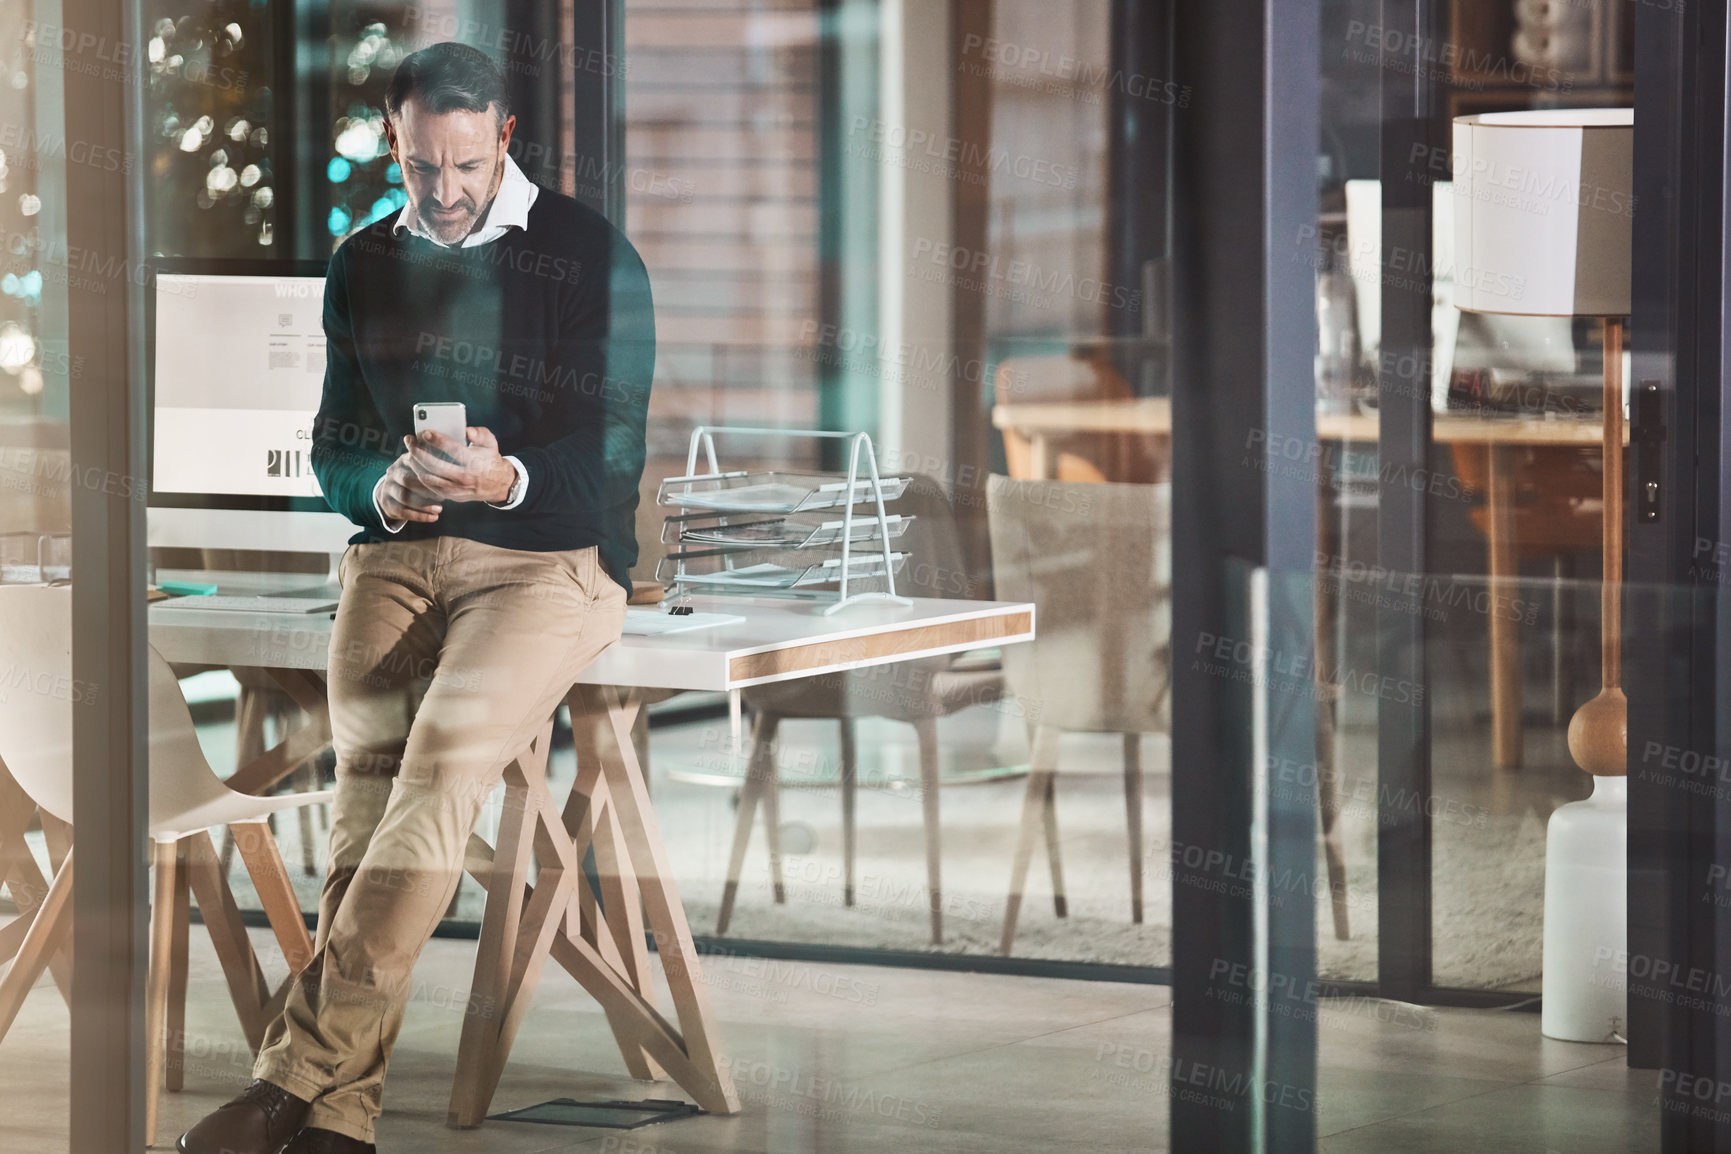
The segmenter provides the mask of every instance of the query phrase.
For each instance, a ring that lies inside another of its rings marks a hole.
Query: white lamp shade
[[[1631,257],[1633,212],[1633,110],[1625,108],[1527,111],[1466,116],[1454,120],[1455,250],[1455,304],[1466,311],[1519,315],[1621,317],[1631,312]]]

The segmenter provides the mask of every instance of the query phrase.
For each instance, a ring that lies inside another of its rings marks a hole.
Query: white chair
[[[716,929],[717,936],[727,934],[757,807],[763,807],[774,903],[785,904],[779,825],[779,788],[773,743],[783,719],[833,719],[839,723],[844,906],[855,904],[857,762],[855,721],[864,717],[882,717],[907,723],[915,729],[918,744],[932,944],[943,944],[938,720],[971,706],[998,701],[1005,678],[994,662],[984,667],[975,659],[954,654],[770,684],[743,690],[743,704],[754,714],[750,760],[739,798],[734,839]],[[971,597],[978,584],[967,565],[953,496],[937,478],[917,474],[895,511],[915,518],[899,546],[911,553],[911,561],[896,582],[896,591],[912,597]]]
[[[1141,735],[1169,729],[1170,649],[1170,484],[1128,484],[1017,480],[993,474],[988,480],[987,503],[996,594],[1001,599],[1036,603],[1037,639],[1030,644],[1006,646],[1002,658],[1009,689],[1025,702],[1031,719],[1031,771],[1015,850],[1000,951],[1010,954],[1036,836],[1043,825],[1051,873],[1056,917],[1067,916],[1055,803],[1059,737],[1066,732],[1116,733],[1122,736],[1132,922],[1143,921]]]
[[[267,819],[271,813],[331,800],[330,792],[254,797],[230,791],[211,769],[200,748],[189,711],[170,666],[152,649],[148,655],[150,743],[148,831],[156,870],[147,997],[147,1142],[154,1142],[158,1092],[166,1064],[169,1089],[180,1089],[190,890],[197,900],[248,1041],[255,1054],[288,986],[270,992],[207,830],[214,826],[229,826],[293,978],[311,960],[312,944]],[[42,586],[0,587],[0,667],[25,673],[11,677],[0,701],[0,756],[15,782],[43,814],[73,822],[72,740],[76,724],[89,723],[107,707],[111,686],[83,686],[71,678],[71,589]],[[26,996],[70,931],[74,847],[66,854],[0,982],[0,1038],[4,1037]]]
[[[1004,647],[1003,662],[1009,688],[1039,715],[1032,736],[1031,771],[1015,850],[1000,949],[1011,952],[1034,846],[1042,827],[1047,845],[1056,917],[1067,916],[1055,803],[1059,736],[1067,731],[1122,734],[1133,923],[1143,921],[1141,734],[1169,730],[1171,667],[1171,484],[1097,484],[1018,480],[992,475],[987,494],[996,594],[1000,599],[1035,602],[1038,637],[1033,643]],[[1346,875],[1333,816],[1339,812],[1334,773],[1318,771],[1318,790],[1327,870],[1339,937],[1345,938]]]

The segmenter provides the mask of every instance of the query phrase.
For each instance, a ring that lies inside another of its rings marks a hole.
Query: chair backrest
[[[899,663],[748,688],[742,692],[747,708],[790,716],[914,716],[930,712],[923,703],[930,695],[930,680],[914,671],[934,672],[951,666],[955,655],[943,655]],[[897,594],[918,598],[981,600],[990,596],[985,576],[968,567],[953,493],[936,477],[914,473],[903,496],[885,507],[887,511],[915,518],[901,538],[893,543],[893,549],[910,553],[895,581]],[[865,588],[881,588],[881,583],[873,580]],[[860,511],[876,513],[869,505]]]
[[[896,579],[897,592],[910,597],[976,600],[986,598],[984,574],[970,570],[953,493],[936,477],[914,473],[903,496],[885,509],[915,518],[892,548],[910,553],[906,566]],[[875,512],[869,505],[861,508],[868,513]]]
[[[0,759],[27,795],[45,812],[69,822],[72,815],[72,747],[74,695],[81,704],[93,696],[98,709],[103,707],[100,688],[72,684],[70,589],[39,586],[0,586]]]
[[[72,741],[75,725],[92,723],[109,709],[115,689],[105,685],[88,685],[72,679],[70,587],[4,586],[0,588],[0,758],[20,786],[40,808],[65,821],[73,821]],[[147,652],[150,723],[150,824],[222,797],[228,790],[211,769],[199,745],[190,712],[170,666],[153,648]]]
[[[1000,403],[1114,399],[1130,396],[1129,386],[1118,373],[1098,360],[1064,354],[1010,357],[1000,363],[994,379],[994,397]]]
[[[1020,481],[996,475],[989,478],[987,496],[996,598],[1036,604],[1036,641],[1002,648],[1008,690],[1021,701],[1030,721],[1073,731],[1146,732],[1157,726],[1160,700],[1170,680],[1170,483],[1143,485]]]

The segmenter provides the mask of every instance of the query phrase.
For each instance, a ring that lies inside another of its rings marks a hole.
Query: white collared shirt
[[[411,205],[405,205],[391,226],[394,234],[405,230],[442,247],[475,247],[499,239],[512,228],[527,230],[529,213],[540,191],[539,186],[525,176],[512,158],[507,154],[499,188],[478,226],[457,245],[446,245],[425,231]],[[513,466],[518,479],[507,501],[491,506],[504,510],[515,509],[525,499],[529,480],[526,468],[516,456],[507,456],[503,459]],[[373,505],[386,532],[394,534],[401,531],[406,522],[385,519],[379,501],[379,491],[384,481],[382,477],[373,490]]]
[[[492,202],[476,228],[458,244],[447,245],[430,235],[424,228],[412,205],[405,204],[392,225],[392,233],[400,233],[405,229],[422,238],[445,247],[466,248],[488,243],[501,237],[511,228],[527,229],[529,213],[539,194],[540,187],[525,176],[512,158],[507,153],[504,173],[498,190]]]

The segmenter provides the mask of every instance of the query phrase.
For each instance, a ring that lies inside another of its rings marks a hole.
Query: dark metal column
[[[1731,413],[1721,400],[1731,348],[1726,247],[1731,219],[1727,102],[1731,28],[1723,5],[1648,6],[1637,9],[1635,168],[1632,469],[1637,489],[1626,526],[1629,573],[1624,681],[1629,701],[1629,910],[1627,959],[1616,959],[1629,984],[1630,1064],[1659,1068],[1662,1148],[1668,1152],[1731,1149],[1731,1117],[1717,1096],[1731,1080],[1731,917],[1722,867],[1731,859],[1731,772],[1711,770],[1731,753],[1731,614],[1725,613],[1731,507],[1722,496],[1731,480]],[[1657,485],[1655,515],[1645,515],[1647,481]]]
[[[1423,693],[1378,701],[1378,973],[1382,994],[1403,1001],[1423,1001],[1432,983],[1432,902],[1430,806],[1411,802],[1431,794],[1430,698]],[[1426,573],[1426,488],[1409,482],[1429,474],[1431,442],[1430,366],[1433,360],[1430,271],[1409,268],[1382,279],[1382,364],[1420,366],[1410,377],[1386,370],[1379,382],[1379,565],[1389,573]],[[1389,67],[1382,70],[1382,251],[1388,261],[1398,254],[1429,253],[1432,247],[1432,186],[1434,149],[1450,147],[1438,125],[1430,70]],[[1378,609],[1377,673],[1402,684],[1426,686],[1425,616],[1403,607]],[[1432,0],[1384,0],[1381,18],[1385,39],[1410,45],[1418,36],[1430,43],[1436,34]]]
[[[1314,746],[1309,579],[1315,540],[1314,486],[1294,483],[1268,447],[1314,444],[1314,274],[1310,256],[1317,212],[1319,5],[1315,0],[1266,0],[1257,13],[1215,0],[1177,0],[1171,54],[1194,101],[1173,116],[1173,210],[1175,244],[1173,817],[1174,1005],[1170,1107],[1172,1148],[1185,1151],[1308,1150],[1314,1142],[1315,956],[1312,893],[1316,830],[1315,800],[1276,793],[1266,799],[1264,849],[1253,838],[1260,756],[1310,762]],[[1255,893],[1276,879],[1297,879],[1307,900],[1258,903]],[[1249,573],[1260,565],[1270,574],[1266,600],[1254,591]],[[1267,605],[1266,633],[1254,632],[1252,606]],[[1258,748],[1254,726],[1260,712],[1267,745]]]
[[[1109,93],[1106,282],[1142,293],[1143,309],[1104,308],[1103,322],[1107,336],[1165,338],[1169,239],[1171,119],[1190,103],[1173,78],[1171,0],[1111,0],[1111,65],[1115,75],[1135,78],[1137,82],[1114,85]],[[1169,367],[1164,351],[1151,348],[1118,356],[1118,366],[1139,393],[1157,395],[1169,391]]]
[[[949,0],[951,64],[949,68],[950,138],[962,144],[958,173],[966,176],[951,183],[950,239],[957,251],[987,252],[990,248],[993,171],[986,158],[993,141],[994,84],[990,78],[961,67],[961,46],[977,36],[976,43],[992,41],[995,0]],[[988,418],[992,381],[966,371],[968,364],[985,365],[987,358],[987,293],[958,282],[951,292],[951,353],[962,368],[949,383],[951,403],[950,466],[957,476],[986,476],[990,441],[995,435]],[[957,514],[967,525],[963,532],[964,554],[970,572],[987,568],[984,502],[958,507]]]
[[[305,255],[298,249],[300,230],[297,206],[301,195],[301,181],[297,179],[299,143],[293,129],[296,113],[296,94],[300,86],[296,70],[297,27],[293,4],[280,3],[268,7],[265,18],[270,28],[271,108],[269,123],[271,150],[274,234],[271,254],[286,259],[299,259]]]
[[[568,65],[578,72],[607,69],[608,61],[574,49],[563,41],[559,24],[559,5],[545,0],[505,0],[504,8],[506,35],[500,38],[508,101],[518,118],[510,151],[530,179],[557,189],[568,158],[563,155],[560,111],[562,72]]]
[[[75,952],[71,1012],[71,1100],[69,1148],[82,1154],[111,1154],[142,1149],[144,1108],[144,985],[146,962],[147,706],[145,692],[144,388],[133,327],[142,181],[97,165],[67,165],[67,258],[123,268],[128,276],[94,276],[95,290],[73,286],[69,317],[69,354],[86,368],[71,397],[73,568],[73,677],[86,687],[85,703],[76,705],[73,748],[76,837],[73,901]],[[66,139],[142,157],[140,69],[85,67],[70,58],[63,70]],[[144,43],[136,5],[103,0],[64,0],[64,27],[108,45]]]
[[[625,66],[623,26],[624,0],[584,0],[574,5],[568,50],[575,55],[575,117],[572,158],[564,162],[575,165],[577,199],[603,214],[618,227],[625,227],[624,88]]]
[[[276,173],[278,195],[284,197],[276,215],[285,238],[276,245],[279,255],[291,259],[327,261],[332,247],[327,222],[332,205],[332,187],[324,167],[330,148],[332,24],[330,3],[284,3],[279,1],[272,9],[284,9],[278,28],[287,30],[288,42],[283,51],[293,63],[285,84],[275,94],[283,123],[272,131],[280,133],[277,162],[284,167]]]
[[[1630,337],[1637,394],[1645,382],[1658,382],[1672,436],[1663,447],[1667,472],[1659,521],[1626,524],[1628,583],[1625,596],[1625,622],[1645,622],[1656,628],[1625,631],[1624,684],[1629,703],[1628,949],[1631,958],[1672,958],[1671,928],[1688,923],[1686,879],[1674,879],[1671,872],[1684,863],[1676,833],[1690,825],[1687,803],[1667,787],[1662,751],[1676,740],[1691,749],[1692,716],[1711,715],[1712,676],[1691,677],[1697,644],[1712,645],[1712,581],[1698,603],[1688,587],[1696,523],[1713,539],[1715,494],[1702,485],[1705,507],[1697,508],[1695,446],[1717,456],[1717,422],[1700,405],[1717,405],[1716,388],[1699,391],[1703,362],[1689,334],[1700,329],[1693,293],[1684,290],[1695,263],[1680,244],[1699,227],[1698,187],[1712,176],[1712,160],[1696,154],[1696,137],[1702,127],[1689,89],[1700,81],[1685,41],[1687,22],[1670,13],[1637,12],[1636,71],[1642,97],[1636,107],[1633,302]],[[1667,1065],[1668,1014],[1659,989],[1637,979],[1629,995],[1629,1063],[1642,1069]]]

